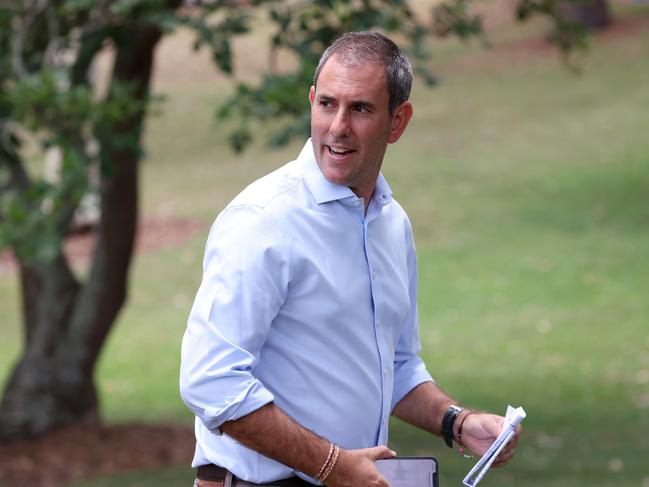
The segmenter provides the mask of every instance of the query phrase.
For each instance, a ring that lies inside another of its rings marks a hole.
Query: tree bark
[[[61,395],[61,382],[70,374],[57,361],[57,349],[78,294],[79,284],[72,275],[64,257],[60,255],[51,262],[32,264],[21,263],[20,271],[22,280],[25,338],[24,351],[7,384],[0,408],[0,437],[7,438],[35,435],[52,429],[53,425],[64,424],[74,419],[80,402],[88,400],[88,392],[66,401]]]
[[[611,24],[612,18],[607,0],[562,0],[559,5],[559,10],[563,20],[577,24],[589,30],[603,29]]]
[[[102,177],[101,194],[101,215],[94,258],[87,281],[82,286],[74,277],[62,252],[52,262],[21,263],[22,297],[24,315],[25,343],[24,352],[9,378],[0,406],[0,438],[13,438],[37,435],[73,422],[98,420],[98,403],[93,377],[99,352],[126,299],[128,273],[135,239],[138,210],[138,163],[140,156],[140,140],[155,47],[161,36],[161,31],[155,26],[132,25],[121,29],[115,35],[117,54],[113,75],[113,83],[130,83],[134,90],[134,98],[142,107],[103,136],[99,135],[101,150],[102,165],[108,169]],[[122,143],[128,137],[130,144]]]

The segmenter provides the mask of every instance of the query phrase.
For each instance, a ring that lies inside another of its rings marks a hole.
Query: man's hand
[[[462,422],[461,443],[467,448],[476,456],[482,456],[490,446],[502,432],[504,421],[504,417],[487,413],[478,413],[467,411],[460,416],[469,414],[465,418],[461,417],[456,419],[456,425]],[[512,458],[522,430],[522,428],[519,424],[515,435],[510,441],[494,462],[492,466],[496,468],[505,466]]]
[[[459,404],[432,382],[424,382],[413,389],[394,407],[393,414],[408,423],[435,434],[441,436],[441,426],[444,415],[450,405]],[[475,455],[482,456],[503,430],[504,417],[492,414],[463,410],[454,422],[454,437],[457,442],[459,425],[462,425],[461,443]],[[502,467],[512,458],[522,430],[519,425],[515,435],[494,462],[493,467]]]
[[[325,485],[329,487],[390,487],[390,485],[377,469],[374,462],[379,459],[385,459],[394,457],[396,453],[385,446],[379,446],[371,448],[352,450],[345,450],[341,449],[338,461],[329,478],[325,481]]]

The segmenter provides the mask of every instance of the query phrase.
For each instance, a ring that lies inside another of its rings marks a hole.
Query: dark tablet
[[[378,469],[391,485],[391,487],[439,487],[437,459],[430,457],[396,457],[391,459],[377,460],[375,463]]]

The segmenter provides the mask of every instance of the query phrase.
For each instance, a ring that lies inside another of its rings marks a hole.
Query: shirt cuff
[[[265,388],[260,381],[255,380],[237,395],[232,395],[226,396],[222,402],[213,404],[205,408],[202,420],[206,427],[213,433],[219,435],[221,434],[220,426],[224,423],[228,421],[236,420],[251,413],[265,405],[274,401],[274,397],[272,393]]]
[[[395,365],[395,384],[392,399],[391,410],[393,410],[397,403],[402,399],[413,389],[420,384],[426,382],[435,382],[427,370],[423,361],[417,356],[409,360]]]

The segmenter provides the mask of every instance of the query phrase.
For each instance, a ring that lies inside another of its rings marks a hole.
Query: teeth
[[[331,147],[331,145],[329,148],[331,152],[335,154],[340,155],[350,152],[352,152],[351,151],[344,148],[335,147]]]

